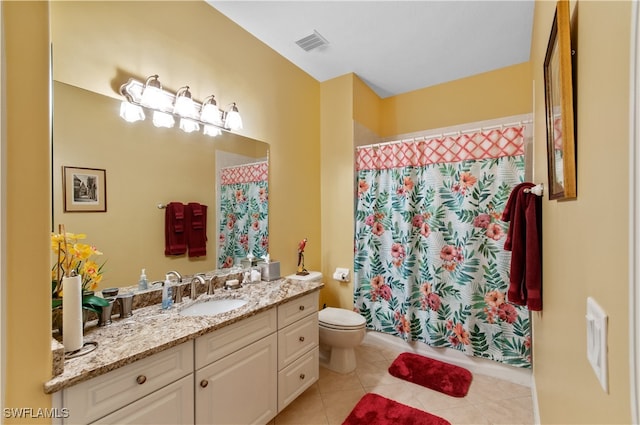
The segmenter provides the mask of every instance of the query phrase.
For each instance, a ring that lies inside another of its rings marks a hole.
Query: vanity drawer
[[[314,347],[318,345],[319,336],[318,321],[318,314],[314,313],[306,318],[301,320],[278,331],[278,369],[280,370],[300,356]]]
[[[316,291],[278,306],[278,328],[281,329],[312,313],[317,312],[319,292]]]
[[[120,368],[103,375],[70,387],[64,390],[63,399],[64,406],[69,409],[70,417],[64,421],[70,423],[89,423],[145,396],[193,372],[193,342],[187,342]]]
[[[280,412],[303,392],[319,379],[319,350],[317,346],[287,367],[278,373],[278,411]]]
[[[258,340],[268,335],[277,331],[276,320],[276,309],[274,308],[244,319],[238,322],[197,338],[195,342],[195,369],[199,369]]]

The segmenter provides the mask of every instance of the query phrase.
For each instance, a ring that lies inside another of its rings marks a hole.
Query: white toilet
[[[340,308],[328,307],[319,311],[318,315],[319,325],[320,359],[321,364],[331,370],[341,373],[348,373],[352,371],[356,368],[356,361],[355,348],[363,341],[365,334],[365,318],[356,312]]]
[[[329,369],[341,373],[348,373],[356,369],[356,362],[355,349],[363,340],[366,332],[365,327],[366,321],[364,317],[354,311],[338,308],[328,307],[319,311],[318,315],[319,327],[320,364]],[[291,275],[287,278],[303,280],[322,280],[322,273],[314,271],[305,276]]]

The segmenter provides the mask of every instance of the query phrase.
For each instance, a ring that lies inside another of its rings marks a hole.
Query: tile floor
[[[534,424],[533,406],[530,388],[480,374],[475,374],[467,396],[463,398],[456,398],[401,380],[390,375],[387,369],[400,352],[366,341],[357,348],[357,370],[348,374],[338,374],[320,366],[320,379],[269,423],[272,425],[340,425],[363,395],[370,391],[447,419],[452,425],[465,424]]]

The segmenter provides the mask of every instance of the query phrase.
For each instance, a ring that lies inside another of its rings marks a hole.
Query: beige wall
[[[49,90],[49,60],[48,5],[44,2],[2,2],[4,25],[4,62],[5,70],[2,91],[6,107],[3,107],[4,153],[2,174],[6,209],[6,224],[3,228],[3,252],[6,262],[5,300],[6,312],[6,382],[3,407],[37,408],[50,406],[50,398],[44,395],[42,389],[51,372],[50,329],[50,279],[48,234],[50,230],[50,168],[49,145],[50,135],[48,94]],[[27,418],[8,419],[6,423],[32,423],[38,421]],[[30,40],[25,46],[24,40]]]
[[[384,99],[382,103],[382,113],[381,136],[385,137],[450,126],[510,116],[530,113],[532,108],[530,63],[524,63],[425,88],[397,96]]]
[[[322,242],[322,271],[324,275],[326,286],[321,292],[320,304],[346,308],[353,308],[353,282],[346,283],[333,280],[332,275],[336,267],[346,267],[353,271],[353,116],[353,73],[321,83],[321,154],[320,158],[321,168]]]
[[[272,259],[281,261],[282,274],[295,273],[298,241],[306,236],[309,240],[304,258],[308,269],[320,269],[320,215],[319,202],[320,166],[318,161],[308,160],[319,156],[319,83],[202,1],[176,2],[51,2],[54,80],[112,97],[119,97],[116,90],[131,76],[143,79],[152,74],[158,74],[164,87],[174,91],[188,83],[194,98],[202,100],[211,93],[215,94],[220,106],[236,101],[244,120],[244,135],[270,143],[270,248]]]
[[[576,201],[559,202],[543,199],[543,255],[544,313],[534,316],[534,371],[541,421],[548,424],[567,423],[630,423],[629,375],[628,244],[629,67],[631,2],[585,1],[574,3],[573,22],[577,43],[577,175],[578,197]],[[543,64],[555,7],[554,2],[536,1],[531,60],[535,89],[535,180],[547,182],[544,112]],[[593,296],[608,314],[609,394],[603,392],[587,360],[585,319],[586,298]]]

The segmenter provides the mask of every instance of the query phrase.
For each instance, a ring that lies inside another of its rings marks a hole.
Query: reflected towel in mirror
[[[193,257],[206,256],[206,244],[207,240],[206,231],[207,206],[202,204],[192,202],[187,205],[187,211],[189,222],[189,231],[187,236],[188,244],[189,257]]]
[[[177,202],[171,202],[166,206],[165,213],[165,255],[184,255],[187,251],[187,242],[184,219],[184,204]]]

